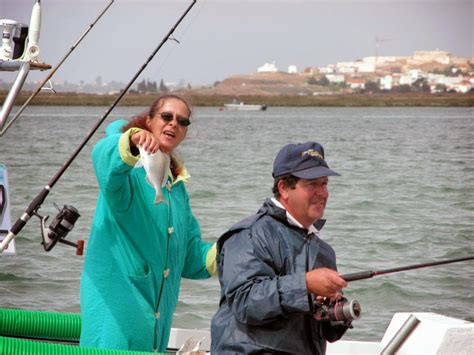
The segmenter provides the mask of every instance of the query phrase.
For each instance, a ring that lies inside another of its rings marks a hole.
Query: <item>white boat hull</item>
[[[248,104],[241,103],[239,104],[225,104],[224,106],[227,110],[240,111],[265,111],[267,107],[266,105]]]
[[[334,343],[328,343],[326,355],[377,355],[381,353],[402,327],[411,314],[421,322],[407,338],[396,354],[399,355],[431,354],[444,355],[467,355],[472,354],[474,339],[474,323],[434,313],[395,313],[383,337],[380,342],[341,340]],[[210,331],[173,328],[171,332],[168,349],[179,349],[188,339],[192,338],[197,341],[202,340],[200,350],[210,352]]]

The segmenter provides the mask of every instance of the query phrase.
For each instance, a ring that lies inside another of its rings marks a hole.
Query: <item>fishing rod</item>
[[[40,207],[51,190],[57,182],[111,112],[143,71],[168,39],[174,39],[171,37],[175,30],[191,9],[195,4],[197,0],[193,0],[192,2],[143,64],[102,117],[99,120],[81,143],[51,179],[48,183],[33,200],[18,220],[14,224],[3,241],[0,244],[0,254],[6,249],[10,241],[14,239],[33,215],[40,217],[43,225],[47,217],[41,217],[37,212]],[[75,221],[81,216],[73,206],[64,206],[58,215],[53,221],[49,228],[47,239],[43,239],[43,245],[46,251],[51,250],[57,242],[59,242],[76,247],[76,255],[82,255],[83,241],[75,244],[64,239],[67,234],[73,229]]]
[[[340,276],[347,282],[355,281],[372,278],[372,277],[387,274],[416,269],[435,266],[439,265],[459,262],[471,260],[474,260],[474,256],[469,256],[471,257],[467,257],[445,260],[441,261],[424,263],[395,268],[373,271],[371,270],[354,273],[343,275]]]
[[[49,81],[56,72],[69,56],[73,52],[83,39],[100,19],[110,7],[113,4],[114,0],[110,0],[108,4],[95,20],[88,27],[59,62],[38,86],[34,92],[30,96],[16,113],[14,117],[10,120],[3,130],[0,131],[0,138],[4,135],[9,128],[16,120],[21,114],[28,105],[41,90],[45,84]]]
[[[313,305],[314,309],[313,316],[317,321],[328,321],[334,325],[342,325],[351,326],[351,322],[360,318],[362,312],[362,308],[359,302],[355,300],[348,301],[345,297],[336,301],[331,301],[330,299],[320,300],[316,300]],[[372,270],[342,275],[340,276],[347,282],[357,281],[371,278],[375,276],[428,267],[471,260],[474,260],[474,256],[465,257],[440,261],[417,264],[402,267],[373,271]]]

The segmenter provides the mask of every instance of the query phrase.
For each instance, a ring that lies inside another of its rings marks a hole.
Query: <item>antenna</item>
[[[376,35],[374,40],[375,44],[375,68],[377,65],[379,52],[380,44],[384,42],[390,41],[393,39],[385,38],[381,38],[377,36]]]

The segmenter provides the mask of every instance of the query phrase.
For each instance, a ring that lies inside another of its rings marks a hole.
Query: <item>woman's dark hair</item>
[[[145,130],[149,130],[146,122],[147,118],[153,118],[161,107],[162,107],[167,99],[175,99],[180,101],[184,103],[188,111],[190,117],[192,112],[189,104],[186,99],[177,95],[170,94],[166,94],[158,97],[152,104],[148,110],[141,113],[133,117],[126,125],[122,127],[122,132],[126,132],[128,130],[133,127],[139,128]],[[174,177],[177,177],[181,172],[183,168],[171,154],[170,156],[170,168],[172,173]]]
[[[290,174],[286,174],[281,176],[274,179],[274,184],[272,190],[273,194],[276,199],[279,199],[281,195],[280,194],[278,189],[278,185],[279,181],[283,182],[285,186],[291,189],[295,188],[296,184],[301,179]]]

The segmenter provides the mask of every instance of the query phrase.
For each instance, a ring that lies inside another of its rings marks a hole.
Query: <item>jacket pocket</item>
[[[138,294],[148,306],[154,309],[155,302],[156,298],[156,291],[157,287],[155,287],[150,267],[147,263],[143,268],[143,272],[140,271],[136,274],[128,275],[130,281],[132,285],[136,290]]]

